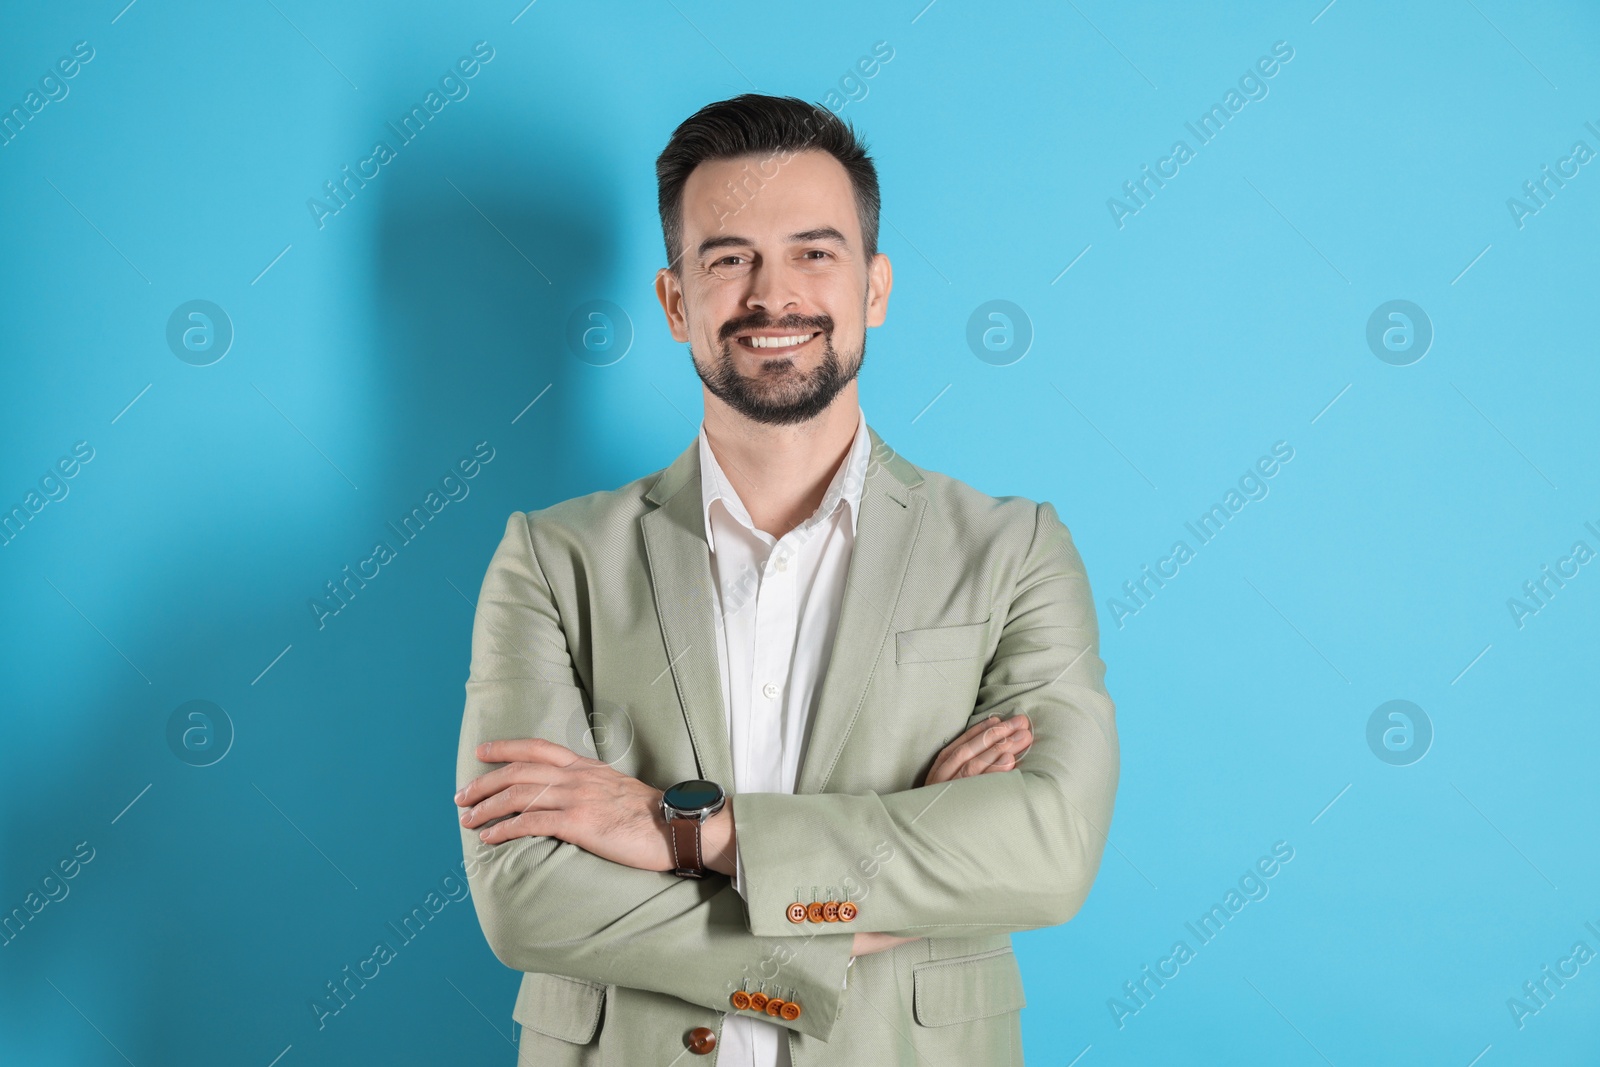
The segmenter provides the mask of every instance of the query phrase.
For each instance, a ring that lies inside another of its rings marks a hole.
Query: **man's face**
[[[892,279],[887,256],[865,257],[852,186],[843,165],[826,152],[812,151],[711,161],[697,167],[684,185],[681,272],[659,271],[656,288],[675,339],[689,344],[694,367],[708,390],[739,414],[755,422],[779,425],[805,422],[824,410],[857,375],[864,358],[865,329],[883,323]]]

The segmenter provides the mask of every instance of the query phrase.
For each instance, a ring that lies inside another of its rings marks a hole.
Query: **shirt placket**
[[[763,565],[755,606],[756,613],[752,653],[751,726],[756,787],[759,791],[783,791],[784,739],[784,714],[788,695],[797,623],[797,597],[794,543],[787,534],[774,545]]]

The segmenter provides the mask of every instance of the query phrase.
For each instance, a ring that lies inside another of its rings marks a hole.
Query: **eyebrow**
[[[840,231],[830,226],[824,226],[794,233],[788,236],[789,243],[800,243],[814,241],[831,241],[848,248],[848,241]],[[697,255],[702,256],[709,252],[722,247],[753,247],[755,242],[746,237],[735,235],[716,235],[708,238],[701,242],[697,250]]]

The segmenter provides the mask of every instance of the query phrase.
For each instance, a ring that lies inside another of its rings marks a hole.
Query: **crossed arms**
[[[777,981],[808,1009],[787,1026],[825,1040],[837,1015],[849,956],[920,936],[978,936],[1055,925],[1071,919],[1087,896],[1101,858],[1118,776],[1118,745],[1087,577],[1068,532],[1049,503],[1037,505],[1034,535],[1010,595],[999,644],[984,672],[969,731],[946,748],[923,787],[887,794],[739,794],[711,833],[710,865],[731,874],[734,839],[744,865],[743,896],[723,879],[691,880],[673,876],[657,789],[542,738],[563,737],[588,710],[525,515],[513,515],[482,585],[458,760],[463,843],[476,908],[490,946],[506,966],[662,993],[719,1011],[741,979]],[[847,933],[822,932],[783,917],[797,885],[863,878],[860,864],[886,845],[895,859],[871,870],[871,899]]]

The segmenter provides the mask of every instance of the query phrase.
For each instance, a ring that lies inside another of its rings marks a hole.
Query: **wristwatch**
[[[709,872],[704,865],[702,851],[702,824],[725,807],[726,795],[722,787],[712,782],[701,780],[688,780],[665,789],[662,799],[663,816],[669,825],[675,866],[673,873],[681,877],[704,878]]]

